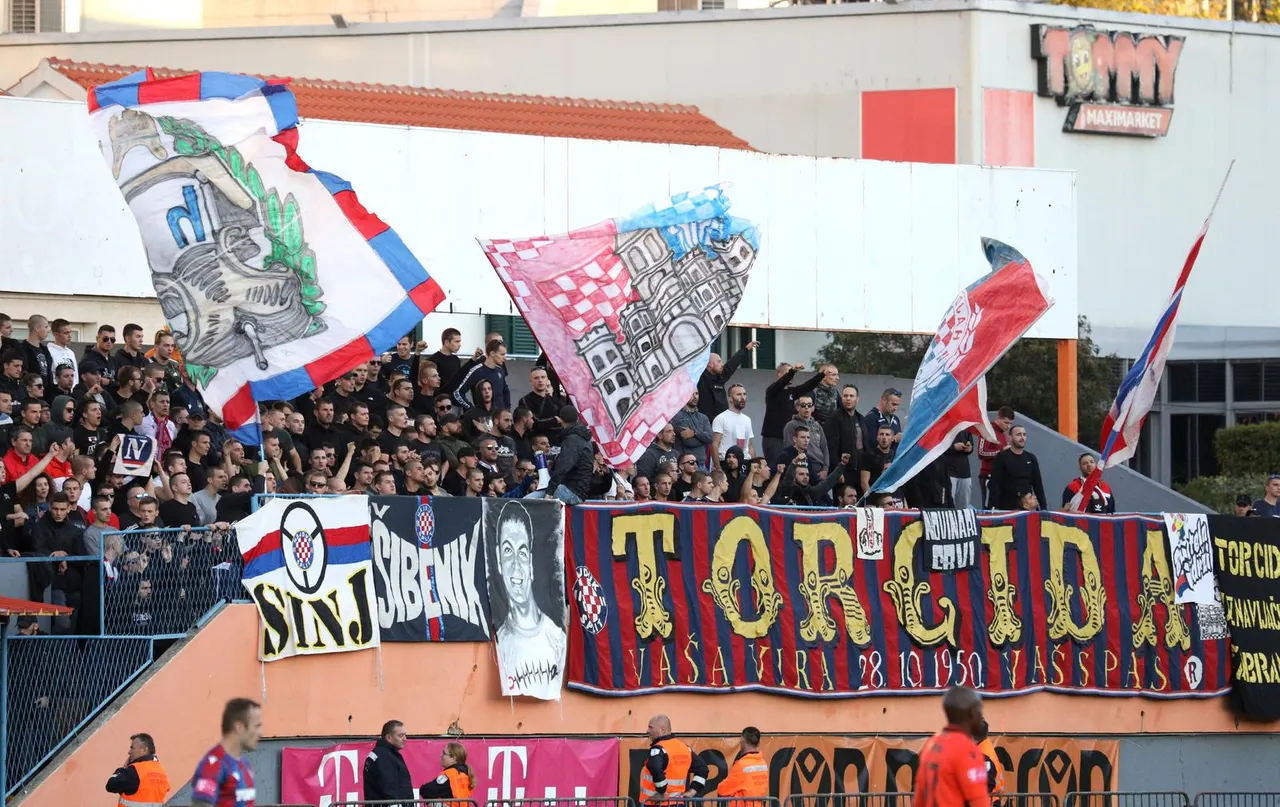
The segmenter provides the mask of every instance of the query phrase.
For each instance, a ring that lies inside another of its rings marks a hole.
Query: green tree
[[[1012,405],[1019,413],[1050,427],[1057,427],[1057,349],[1055,340],[1021,339],[992,369],[987,378],[989,403],[993,407]],[[832,341],[819,351],[820,360],[834,364],[843,372],[913,379],[932,337],[908,334],[832,333]],[[1083,315],[1079,318],[1077,366],[1079,441],[1096,449],[1104,418],[1113,398],[1110,382],[1117,358],[1113,355],[1103,356],[1091,336],[1091,326]]]

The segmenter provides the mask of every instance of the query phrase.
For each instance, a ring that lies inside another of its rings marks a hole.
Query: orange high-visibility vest
[[[163,807],[170,790],[169,780],[158,760],[152,759],[131,763],[138,775],[140,784],[136,792],[130,795],[120,795],[118,802],[119,807]]]
[[[452,766],[443,770],[442,774],[448,778],[451,792],[456,799],[468,800],[473,793],[469,773]],[[453,802],[454,807],[465,807],[466,801]]]
[[[666,778],[661,782],[655,782],[647,766],[641,769],[640,792],[642,800],[649,800],[659,795],[658,787],[665,785],[665,795],[671,796],[684,793],[687,788],[687,778],[692,762],[693,753],[689,746],[676,738],[667,738],[656,743],[654,747],[660,747],[666,752],[668,761],[665,774]]]
[[[1005,785],[1002,768],[992,740],[988,737],[978,744],[978,748],[991,763],[996,773],[995,783],[991,793],[994,795],[1005,793]]]
[[[719,797],[745,797],[746,800],[730,802],[729,807],[761,807],[762,801],[769,797],[769,769],[767,763],[759,751],[752,751],[742,755],[733,762],[729,772],[716,789]]]

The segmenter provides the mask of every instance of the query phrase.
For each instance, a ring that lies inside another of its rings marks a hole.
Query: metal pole
[[[9,617],[0,618],[0,803],[7,803],[7,750],[9,741],[8,698],[8,637]]]

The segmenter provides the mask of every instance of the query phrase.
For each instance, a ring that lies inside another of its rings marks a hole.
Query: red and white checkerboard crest
[[[434,534],[434,514],[429,501],[422,501],[416,510],[415,521],[418,542],[420,547],[426,547],[430,545]]]
[[[587,566],[578,566],[575,574],[574,595],[578,605],[580,622],[585,630],[592,634],[598,634],[606,625],[608,614],[608,605],[601,586]]]
[[[480,240],[480,245],[552,365],[603,455],[614,467],[634,462],[690,397],[715,341],[733,319],[760,247],[759,233],[751,223],[728,214],[729,201],[719,186],[671,197],[626,216],[562,234],[520,239]]]

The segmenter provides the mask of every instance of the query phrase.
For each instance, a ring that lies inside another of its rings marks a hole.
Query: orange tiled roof
[[[290,77],[289,84],[296,97],[301,118],[600,140],[618,140],[715,146],[734,149],[754,150],[751,145],[690,106],[469,92],[391,85],[356,83]],[[144,68],[79,62],[52,58],[45,60],[52,69],[86,89],[124,77]],[[152,68],[159,78],[187,75],[194,71]]]

